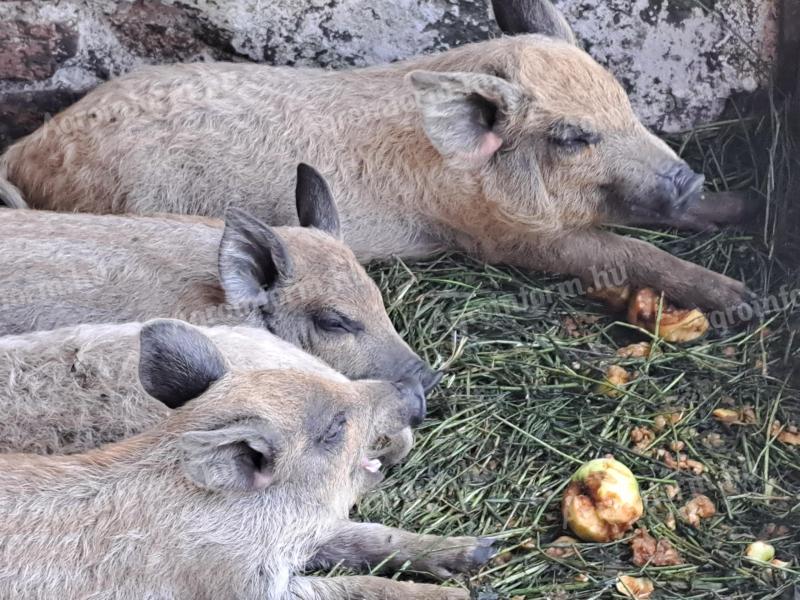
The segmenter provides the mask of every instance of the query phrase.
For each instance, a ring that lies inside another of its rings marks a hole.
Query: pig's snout
[[[404,371],[403,378],[416,378],[421,385],[425,393],[430,393],[436,387],[443,377],[443,372],[432,369],[426,362],[415,358],[408,365]]]
[[[408,416],[408,424],[412,427],[417,427],[423,422],[426,415],[427,409],[425,392],[422,383],[415,377],[409,376],[394,384],[397,389],[405,401],[406,413]]]
[[[679,162],[663,175],[666,191],[665,197],[670,213],[683,213],[700,195],[706,178],[701,174],[696,173],[685,164]]]

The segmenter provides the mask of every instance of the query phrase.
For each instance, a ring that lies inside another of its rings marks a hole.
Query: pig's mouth
[[[716,229],[716,223],[707,215],[702,215],[703,207],[707,204],[704,189],[704,180],[701,175],[685,182],[680,196],[666,197],[656,191],[651,195],[626,199],[619,197],[611,204],[616,206],[611,215],[614,221],[621,224],[636,225],[663,225],[685,229],[700,230]]]
[[[652,197],[635,199],[629,206],[633,217],[670,221],[681,218],[689,211],[692,206],[703,198],[704,178],[697,177],[685,184],[680,195],[676,196],[663,196],[655,192]]]
[[[381,470],[385,464],[380,458],[370,455],[373,453],[369,452],[361,457],[357,470],[362,484],[361,493],[369,491],[373,489],[382,482],[385,476]]]
[[[383,465],[380,459],[376,458],[369,458],[365,456],[362,460],[361,467],[369,473],[374,475],[379,473],[381,468]]]
[[[384,434],[378,437],[372,445],[368,453],[367,458],[380,460],[383,465],[390,466],[400,463],[410,452],[413,447],[414,439],[411,427],[406,427],[392,434]]]
[[[382,481],[384,476],[381,470],[385,467],[391,466],[399,463],[408,455],[413,446],[413,432],[409,426],[393,434],[385,434],[378,436],[370,448],[362,457],[358,466],[360,472],[364,475],[368,485],[373,486]]]
[[[675,199],[667,203],[667,216],[673,218],[680,218],[685,216],[691,209],[691,207],[704,199],[703,187],[706,179],[701,175],[692,174],[695,175],[687,180],[682,187],[682,193]]]

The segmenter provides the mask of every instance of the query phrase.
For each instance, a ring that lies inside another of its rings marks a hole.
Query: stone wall
[[[382,63],[447,48],[497,35],[488,0],[39,0],[9,1],[0,1],[0,147],[37,127],[42,119],[69,104],[98,83],[145,63],[199,60],[252,60],[271,64],[314,65],[335,68]],[[717,118],[731,96],[754,91],[765,83],[775,57],[777,38],[777,0],[557,0],[588,51],[614,71],[630,91],[636,109],[647,123],[659,131],[675,131]]]

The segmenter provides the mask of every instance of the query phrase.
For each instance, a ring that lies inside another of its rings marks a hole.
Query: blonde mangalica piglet
[[[728,196],[704,196],[703,179],[639,121],[620,83],[576,44],[573,32],[549,0],[493,0],[495,17],[507,36],[385,66],[337,71],[216,63],[148,67],[106,83],[8,149],[0,161],[0,195],[8,204],[69,211],[131,213],[169,212],[221,216],[229,205],[244,208],[272,225],[297,222],[291,199],[292,175],[297,161],[312,163],[328,177],[341,208],[343,237],[361,261],[394,256],[417,258],[456,248],[490,262],[576,275],[588,286],[629,284],[662,290],[678,304],[719,309],[737,306],[750,296],[743,283],[677,258],[649,244],[601,229],[602,224],[661,224],[704,229],[743,219],[743,202]]]
[[[441,379],[400,337],[387,315],[380,291],[339,235],[338,212],[325,181],[311,168],[302,164],[297,170],[295,211],[302,226],[271,227],[240,210],[229,209],[224,223],[215,219],[162,216],[148,217],[51,213],[46,211],[2,210],[0,220],[0,336],[88,323],[117,323],[162,317],[179,318],[201,325],[246,325],[265,329],[320,358],[351,379],[374,378],[396,381],[414,375],[428,391]]]
[[[380,480],[381,455],[373,450],[378,440],[399,435],[423,418],[424,400],[419,382],[395,383],[372,381],[349,382],[300,371],[229,370],[221,353],[201,331],[177,321],[158,321],[143,325],[138,370],[143,390],[176,410],[144,433],[85,453],[59,457],[21,454],[0,454],[0,598],[153,598],[194,599],[228,598],[286,600],[466,600],[470,595],[464,590],[392,581],[373,576],[316,578],[298,575],[306,568],[337,563],[355,568],[409,563],[416,569],[443,574],[480,565],[490,557],[491,543],[473,538],[442,538],[414,534],[374,524],[349,522],[348,510],[358,497]]]

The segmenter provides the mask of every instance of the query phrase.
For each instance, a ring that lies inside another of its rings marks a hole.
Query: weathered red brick
[[[196,20],[182,8],[164,4],[158,0],[138,0],[132,3],[120,3],[110,20],[112,26],[120,42],[135,54],[161,61],[173,62],[187,59],[198,52],[202,45],[196,37]]]
[[[0,79],[23,81],[37,81],[46,79],[53,75],[61,63],[77,53],[79,35],[75,29],[64,23],[32,23],[17,20],[0,22],[0,39],[3,39],[4,50],[0,55]]]

